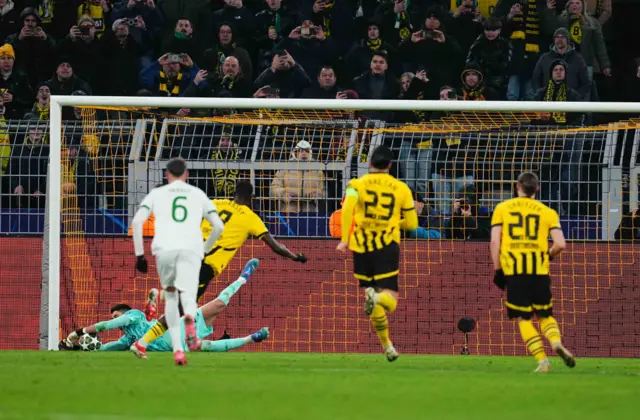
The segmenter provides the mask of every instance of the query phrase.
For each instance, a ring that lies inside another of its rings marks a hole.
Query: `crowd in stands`
[[[585,101],[598,99],[597,76],[613,74],[602,28],[613,14],[610,0],[357,0],[156,0],[0,0],[0,39],[6,43],[0,48],[0,81],[5,119],[47,118],[46,103],[49,95],[123,95],[235,97],[420,99]],[[549,114],[546,118],[562,123],[565,116]],[[417,113],[408,118],[421,121],[431,116]],[[182,108],[180,115],[189,115],[191,110]],[[488,5],[495,5],[490,15]]]

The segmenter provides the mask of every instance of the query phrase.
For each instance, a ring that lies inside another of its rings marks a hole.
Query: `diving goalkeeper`
[[[111,308],[111,320],[97,323],[93,325],[75,330],[59,343],[59,350],[71,350],[77,345],[80,337],[84,334],[95,334],[118,328],[122,331],[123,335],[119,340],[107,343],[101,347],[99,351],[125,351],[130,349],[131,345],[150,330],[157,326],[158,320],[147,321],[143,311],[132,309],[128,304],[118,304]],[[197,310],[195,320],[197,338],[202,339],[213,333],[212,322],[225,308],[229,300],[239,289],[244,283],[236,281],[233,285],[224,289],[218,297],[202,306]],[[241,347],[247,344],[260,342],[268,338],[269,333],[268,328],[264,327],[251,335],[241,338],[226,339],[214,341],[208,340],[202,340],[199,351],[212,352],[222,352]],[[162,352],[173,352],[170,334],[163,334],[160,338],[150,343],[146,350]],[[258,259],[252,259],[246,265],[240,277],[246,282],[258,266]],[[186,351],[184,318],[181,322],[181,331],[183,347]]]

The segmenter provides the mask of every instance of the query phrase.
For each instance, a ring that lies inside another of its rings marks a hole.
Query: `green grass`
[[[203,419],[314,420],[501,419],[543,418],[548,419],[595,419],[616,420],[637,418],[640,405],[640,361],[636,359],[579,359],[576,369],[569,370],[556,358],[551,359],[555,371],[545,375],[533,374],[534,362],[532,358],[456,356],[403,356],[391,365],[380,355],[288,354],[250,353],[201,353],[189,355],[189,366],[173,367],[170,354],[151,354],[148,360],[138,360],[126,353],[34,352],[0,352],[0,419],[107,419]]]

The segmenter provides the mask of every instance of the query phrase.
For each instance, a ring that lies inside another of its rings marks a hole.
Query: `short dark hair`
[[[391,163],[393,158],[393,154],[389,148],[384,145],[379,145],[373,152],[371,158],[371,164],[374,168],[379,169],[388,169]]]
[[[112,307],[110,311],[112,313],[116,311],[122,312],[124,313],[132,309],[129,305],[122,303],[121,304],[117,304]]]
[[[539,180],[537,175],[531,172],[526,172],[521,174],[520,174],[517,181],[520,186],[521,191],[528,196],[533,196],[537,192]]]
[[[236,185],[235,196],[244,200],[245,201],[251,201],[253,194],[253,188],[252,184],[248,181],[239,181]]]
[[[377,56],[384,58],[387,63],[388,61],[388,52],[385,50],[376,50],[372,55],[372,59]]]
[[[326,65],[322,65],[318,71],[318,72],[317,76],[319,77],[323,69],[324,70],[332,70],[334,73],[335,75],[335,70],[333,66],[329,64],[324,64]]]
[[[187,164],[185,160],[181,157],[177,157],[171,159],[167,164],[166,169],[169,173],[175,177],[180,177],[186,172],[187,168]]]
[[[487,19],[483,22],[483,29],[486,30],[492,31],[497,30],[502,28],[502,22],[501,20],[497,18],[492,16]]]

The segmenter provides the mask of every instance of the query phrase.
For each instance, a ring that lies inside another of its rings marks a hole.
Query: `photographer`
[[[254,87],[259,90],[254,94],[255,97],[276,96],[276,91],[263,92],[264,88],[268,86],[268,89],[277,89],[277,97],[284,98],[290,98],[299,97],[303,89],[311,84],[311,80],[305,71],[293,58],[287,51],[280,50],[275,52],[272,61],[271,67],[265,70],[258,76],[254,82]]]
[[[140,62],[139,57],[142,51],[142,47],[138,44],[130,33],[130,26],[126,19],[119,19],[114,22],[110,31],[107,31],[101,39],[101,45],[104,56],[110,58],[105,65],[101,82],[98,92],[102,94],[106,94],[116,96],[133,96],[138,89],[138,79],[140,68]]]
[[[330,62],[335,59],[332,49],[331,42],[325,35],[322,27],[314,25],[310,20],[304,20],[301,25],[292,30],[288,37],[280,44],[280,48],[285,49],[305,71],[309,75],[314,75],[318,73],[322,65]]]
[[[148,67],[142,70],[140,77],[141,87],[150,91],[156,96],[180,96],[195,78],[199,70],[188,55],[180,54],[166,53]]]
[[[456,0],[457,8],[452,13],[453,18],[450,25],[451,33],[458,42],[462,51],[468,51],[474,42],[483,32],[482,20],[483,20],[480,10],[477,6],[477,0]]]
[[[206,70],[200,70],[195,77],[192,83],[186,89],[183,96],[192,97],[232,97],[236,98],[251,97],[251,85],[247,82],[242,74],[238,60],[232,56],[226,58],[223,64],[221,73],[217,74]]]
[[[101,75],[105,57],[101,54],[100,42],[96,37],[96,27],[95,22],[91,17],[83,16],[78,20],[77,25],[72,26],[67,37],[62,40],[57,49],[57,57],[67,57],[73,67],[74,74],[84,80],[94,89],[101,81]]]
[[[151,64],[155,60],[156,54],[153,50],[153,46],[157,43],[165,20],[162,13],[153,0],[125,0],[116,6],[112,13],[111,17],[114,22],[120,19],[127,19],[125,22],[129,24],[129,33],[138,44],[142,47],[142,51],[140,59],[140,67],[144,68]],[[135,25],[135,20],[141,21],[143,25]]]
[[[467,240],[470,239],[490,239],[490,219],[489,215],[483,216],[479,216],[479,206],[477,200],[477,194],[474,185],[467,185],[462,190],[454,201],[454,209],[452,217],[446,222],[444,232],[446,238]]]

